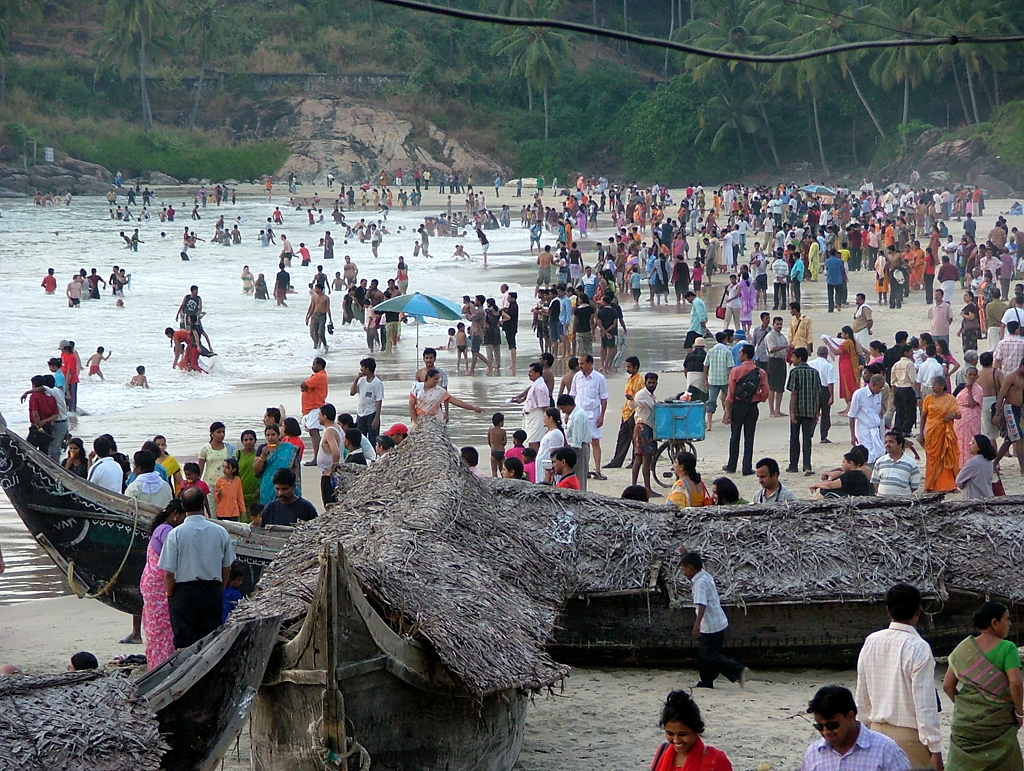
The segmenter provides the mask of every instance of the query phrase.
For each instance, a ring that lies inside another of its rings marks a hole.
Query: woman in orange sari
[[[830,339],[825,340],[826,345],[838,359],[838,373],[840,397],[848,402],[846,407],[838,413],[841,417],[847,415],[853,394],[860,386],[861,380],[859,354],[852,327],[844,326],[841,331],[838,345]]]
[[[904,259],[906,263],[910,268],[910,275],[911,289],[915,291],[919,290],[923,287],[924,273],[924,261],[919,252],[913,249],[908,244],[908,248],[904,255]]]
[[[945,377],[935,377],[932,382],[932,393],[925,397],[922,407],[921,431],[919,438],[925,448],[926,458],[925,490],[932,492],[952,492],[956,490],[956,477],[960,468],[960,454],[958,442],[953,422],[961,418],[960,409],[956,398],[949,394]]]

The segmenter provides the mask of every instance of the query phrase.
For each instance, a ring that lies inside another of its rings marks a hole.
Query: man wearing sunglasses
[[[894,771],[911,771],[911,766],[907,756],[899,746],[889,737],[869,729],[857,720],[857,709],[851,690],[840,686],[827,686],[820,688],[809,704],[807,712],[813,716],[813,725],[822,737],[809,746],[799,771]]]

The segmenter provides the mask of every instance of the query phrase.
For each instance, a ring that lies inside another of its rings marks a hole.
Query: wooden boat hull
[[[605,665],[666,666],[693,665],[696,661],[696,641],[690,636],[695,612],[692,607],[673,607],[665,593],[654,591],[605,596],[595,595],[570,598],[564,606],[548,649],[556,660],[573,665]],[[730,623],[726,638],[727,654],[752,668],[854,667],[864,638],[887,625],[889,621],[883,601],[847,601],[839,602],[794,602],[724,607]],[[925,602],[925,612],[918,627],[937,655],[946,655],[973,630],[972,617],[983,599],[973,594],[953,593],[945,603]],[[1020,606],[1011,606],[1016,617]]]
[[[187,649],[183,649],[139,681],[138,691],[157,714],[161,731],[170,746],[161,764],[163,771],[214,771],[244,726],[277,639],[281,617],[271,617],[223,627]]]
[[[325,746],[345,747],[345,732],[369,754],[374,771],[510,771],[521,751],[528,693],[514,689],[477,697],[453,681],[436,655],[411,639],[397,636],[367,601],[339,550],[322,569],[319,590],[296,636],[288,643],[279,645],[258,695],[251,722],[254,771],[321,771]],[[356,754],[348,760],[350,770],[358,767]]]
[[[151,518],[158,512],[157,508],[99,488],[71,474],[9,430],[0,428],[0,484],[26,527],[46,553],[69,579],[76,593],[90,595],[123,612],[141,614],[143,605],[139,584],[145,564]],[[264,568],[273,560],[287,536],[287,531],[279,535],[250,533],[248,527],[222,522],[231,534],[238,559],[247,570],[243,580],[243,592],[251,592]]]

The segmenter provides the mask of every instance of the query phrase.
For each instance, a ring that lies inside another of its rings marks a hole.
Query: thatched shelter
[[[136,700],[134,685],[126,678],[97,671],[45,675],[0,677],[0,767],[6,771],[39,771],[157,771],[166,747],[161,738],[156,717],[142,700]]]
[[[367,470],[348,479],[344,499],[322,517],[299,528],[238,617],[283,612],[287,620],[301,617],[315,589],[323,545],[340,541],[366,594],[396,630],[429,643],[456,679],[481,695],[510,687],[541,687],[557,681],[567,671],[544,652],[568,598],[664,590],[675,609],[690,602],[690,586],[679,570],[680,546],[703,553],[726,605],[877,602],[895,581],[913,582],[928,597],[944,601],[951,589],[1024,599],[1024,579],[1018,571],[1024,538],[1019,499],[1005,498],[968,506],[933,495],[912,498],[874,497],[762,506],[708,507],[681,511],[670,505],[641,503],[513,481],[477,479],[463,466],[439,423],[426,420],[405,442]]]

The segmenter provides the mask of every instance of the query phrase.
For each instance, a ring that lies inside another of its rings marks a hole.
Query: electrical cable
[[[419,0],[372,0],[379,3],[464,20],[509,26],[556,29],[670,50],[715,59],[762,64],[781,64],[808,60],[850,51],[904,47],[932,47],[963,44],[982,45],[1024,42],[1024,35],[976,36],[950,36],[904,39],[859,41],[791,54],[768,55],[718,51],[669,40],[622,31],[606,29],[569,21],[523,17],[509,17],[493,14],[438,6]]]

